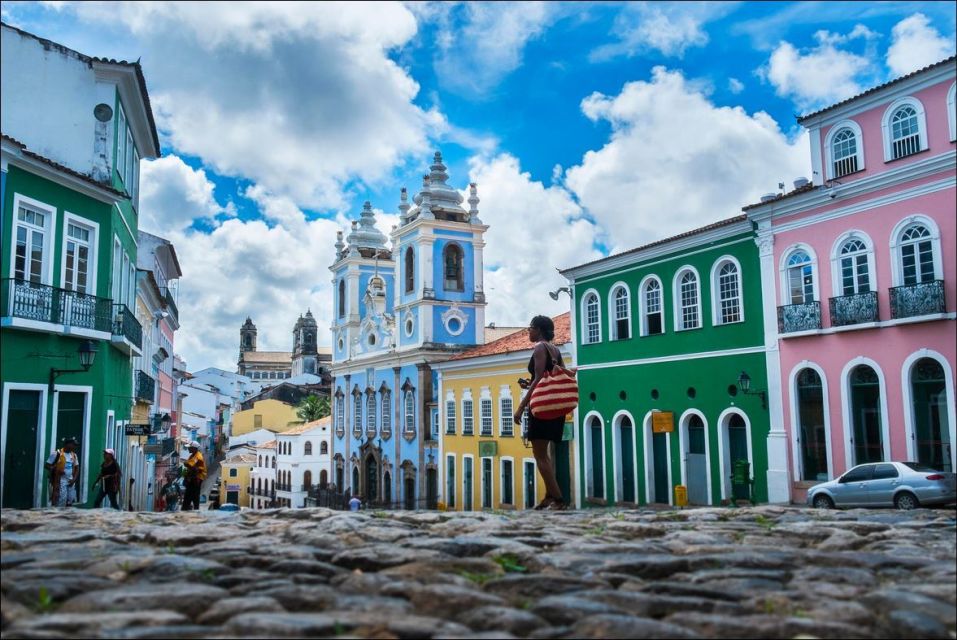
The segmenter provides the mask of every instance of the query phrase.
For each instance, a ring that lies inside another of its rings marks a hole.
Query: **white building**
[[[251,472],[249,492],[250,500],[250,507],[254,509],[263,509],[272,507],[276,494],[277,460],[277,441],[274,439],[255,447],[256,463]]]
[[[330,481],[332,470],[332,439],[331,416],[300,425],[276,435],[277,447],[276,498],[278,506],[304,508],[306,496],[310,488],[315,485],[324,486]]]

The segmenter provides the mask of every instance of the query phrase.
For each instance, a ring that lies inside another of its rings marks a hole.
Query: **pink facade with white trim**
[[[957,364],[957,258],[957,173],[954,114],[955,62],[953,58],[801,120],[810,132],[814,183],[746,209],[757,225],[762,257],[769,369],[772,422],[782,424],[786,441],[778,448],[779,466],[787,464],[791,501],[803,501],[808,487],[820,480],[835,478],[857,463],[880,460],[917,461],[952,472],[957,464],[955,445],[954,369]]]

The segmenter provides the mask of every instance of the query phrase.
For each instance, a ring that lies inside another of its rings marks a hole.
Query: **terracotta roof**
[[[238,464],[236,463],[243,464],[247,463],[250,464],[258,462],[257,457],[252,454],[245,453],[225,459],[222,464],[225,465]]]
[[[484,342],[489,343],[498,339],[506,336],[520,330],[525,329],[525,327],[515,326],[517,327],[496,327],[488,326],[484,328]]]
[[[272,440],[257,446],[257,448],[270,449],[275,449],[277,446],[277,442],[276,440]]]
[[[871,94],[910,78],[930,70],[953,62],[957,60],[957,56],[950,57],[889,81],[885,83],[874,87],[854,96],[814,112],[798,117],[797,121],[802,124],[806,120],[847,104],[852,102],[860,98]]]
[[[600,263],[604,261],[619,257],[636,253],[661,245],[716,229],[735,224],[743,221],[748,218],[744,214],[723,220],[692,230],[659,240],[616,254],[611,255],[589,262],[564,269],[558,270],[563,274],[571,270]]]
[[[533,345],[528,339],[527,330],[524,328],[489,343],[472,348],[454,356],[449,360],[458,360],[523,351],[532,349]],[[555,336],[553,341],[554,345],[562,345],[571,342],[570,313],[567,312],[553,318],[555,329]]]
[[[742,208],[743,211],[747,211],[754,208],[773,203],[812,191],[819,185],[816,185],[812,182],[809,183],[784,194],[779,194],[774,198],[764,202],[760,202],[747,205]]]
[[[327,416],[318,420],[298,425],[287,430],[278,433],[278,435],[298,435],[314,429],[321,426],[331,426],[331,417]]]
[[[280,363],[291,362],[292,358],[292,352],[266,351],[250,351],[242,353],[242,360],[246,363],[256,362],[267,363]]]
[[[23,155],[39,161],[58,171],[79,179],[103,190],[115,195],[120,198],[126,199],[130,197],[124,192],[116,189],[109,185],[98,181],[87,175],[65,166],[28,149],[25,144],[14,138],[5,134],[0,133],[0,138],[19,147],[20,151]]]
[[[142,99],[144,103],[153,144],[157,152],[157,158],[161,155],[157,131],[144,75],[139,61],[134,62],[89,56],[72,49],[63,45],[28,32],[4,22],[0,22],[2,26],[17,32],[18,34],[32,38],[39,42],[46,48],[56,48],[74,55],[92,67],[92,63],[109,64],[134,68]]]

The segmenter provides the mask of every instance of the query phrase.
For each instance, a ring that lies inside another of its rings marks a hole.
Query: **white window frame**
[[[378,401],[374,391],[368,391],[366,394],[366,432],[378,432],[377,418],[378,406]]]
[[[446,455],[445,475],[446,505],[447,509],[455,509],[456,505],[456,497],[455,493],[456,487],[457,476],[456,463],[456,456],[453,452]],[[449,472],[451,469],[451,475]]]
[[[393,410],[391,396],[391,390],[387,388],[384,388],[381,393],[380,403],[381,405],[381,428],[380,430],[383,435],[391,434],[392,430],[392,412]]]
[[[849,230],[838,237],[832,247],[831,254],[832,297],[841,297],[845,295],[843,291],[843,276],[841,263],[844,256],[841,253],[842,248],[848,241],[859,240],[865,245],[867,253],[868,283],[870,293],[879,291],[875,266],[875,254],[873,242],[867,234],[858,230]]]
[[[444,414],[445,420],[445,429],[444,431],[446,435],[457,435],[457,417],[456,404],[454,392],[450,391],[446,393],[445,406],[445,410]]]
[[[522,495],[521,508],[526,509],[527,496],[525,492],[527,486],[526,465],[532,464],[532,508],[538,504],[537,494],[538,486],[538,476],[537,463],[534,458],[522,458]]]
[[[583,332],[581,339],[583,345],[600,343],[602,340],[602,326],[600,294],[594,289],[590,289],[583,293],[581,301],[581,313]],[[595,297],[595,301],[597,312],[597,339],[591,341],[589,338],[590,331],[587,310],[589,300],[592,295]]]
[[[714,262],[711,272],[711,299],[712,321],[713,326],[718,326],[742,323],[745,319],[743,280],[743,271],[740,262],[733,255],[725,255],[720,257]],[[722,321],[721,302],[720,273],[722,268],[729,263],[734,265],[737,271],[737,287],[738,293],[737,297],[739,314],[739,320],[726,322]]]
[[[514,436],[514,401],[511,392],[511,385],[501,385],[498,402],[499,408],[499,436],[508,437]],[[509,405],[509,410],[506,410],[505,406],[506,400]]]
[[[9,399],[11,391],[35,391],[39,393],[37,440],[37,449],[34,464],[34,476],[32,480],[34,491],[34,507],[41,507],[44,487],[46,476],[43,465],[48,456],[47,449],[46,430],[48,411],[48,385],[44,384],[13,382],[2,382],[2,411],[0,411],[0,443],[3,447],[3,451],[6,452],[8,431]],[[5,483],[5,455],[0,461],[0,491]]]
[[[479,415],[480,437],[494,437],[494,403],[492,399],[490,391],[487,387],[483,387],[480,393],[479,404]],[[488,408],[488,415],[486,416],[485,411],[486,405]],[[486,418],[488,419],[488,428],[486,431]]]
[[[474,425],[475,421],[474,402],[472,397],[471,390],[467,389],[463,391],[461,416],[462,414],[462,435],[475,435]],[[470,411],[465,411],[467,406]]]
[[[507,504],[512,506],[516,506],[515,477],[515,462],[513,456],[501,456],[499,459],[499,505]],[[511,466],[511,502],[505,502],[505,464],[507,461]]]
[[[15,262],[16,228],[18,224],[18,213],[21,203],[29,208],[34,208],[44,215],[43,240],[43,254],[41,270],[41,284],[53,286],[53,266],[54,262],[52,254],[54,243],[53,235],[56,228],[56,215],[57,209],[51,205],[42,202],[14,192],[13,201],[13,210],[11,218],[10,268],[9,273],[12,279],[15,273]]]
[[[955,113],[955,109],[957,109],[957,83],[953,83],[948,91],[947,95],[946,104],[948,121],[949,135],[950,141],[957,141],[957,113]]]
[[[352,422],[352,432],[362,432],[362,407],[363,405],[361,393],[353,393],[352,396],[353,411]]]
[[[904,232],[913,225],[920,224],[926,227],[930,233],[930,240],[933,252],[934,276],[936,280],[944,279],[943,259],[941,249],[939,227],[931,217],[921,214],[916,214],[907,217],[898,222],[892,230],[889,244],[892,261],[892,287],[904,285],[903,266],[901,250],[902,245],[901,238]]]
[[[919,151],[928,150],[928,138],[925,109],[919,99],[912,96],[900,97],[890,104],[883,114],[882,121],[882,133],[885,163],[895,160],[893,156],[893,144],[891,122],[894,113],[903,106],[910,106],[915,109],[918,125]],[[911,156],[905,156],[898,159],[903,159]]]
[[[657,275],[651,274],[644,277],[640,282],[638,287],[640,320],[639,324],[640,328],[640,334],[642,337],[652,335],[662,335],[666,333],[666,325],[664,307],[663,283]],[[659,312],[661,315],[661,334],[650,334],[648,330],[646,290],[648,284],[653,281],[658,284],[659,308]]]
[[[64,216],[62,244],[60,284],[61,288],[67,289],[66,268],[68,244],[71,239],[68,233],[69,225],[72,224],[79,227],[84,228],[90,232],[87,281],[88,285],[86,294],[98,296],[97,283],[98,246],[99,236],[99,224],[95,222],[65,211]]]
[[[631,301],[630,289],[625,282],[619,281],[614,284],[610,289],[608,300],[609,334],[611,340],[629,339],[633,337],[632,324]],[[625,290],[626,306],[626,319],[628,323],[628,338],[619,338],[617,324],[618,320],[617,309],[617,295],[620,290]]]
[[[793,304],[790,297],[789,271],[788,262],[791,256],[798,251],[803,251],[809,256],[812,273],[812,285],[813,301],[820,302],[820,272],[816,252],[808,245],[802,243],[798,243],[789,247],[781,254],[781,258],[779,266],[779,278],[780,292],[779,301],[781,306],[787,306]]]
[[[475,467],[474,462],[475,458],[474,454],[462,454],[463,462],[461,477],[462,497],[462,510],[474,511],[474,493],[475,483],[474,479]],[[466,467],[470,467],[471,475],[471,491],[466,492]],[[469,464],[467,466],[465,461],[468,460]]]
[[[697,269],[690,265],[685,265],[677,270],[673,280],[673,298],[674,320],[675,331],[685,331],[699,329],[703,327],[702,303],[702,282]],[[691,273],[695,276],[696,282],[697,316],[698,322],[696,326],[685,327],[683,323],[683,307],[681,295],[681,281],[686,273]]]
[[[403,433],[408,434],[416,434],[415,423],[415,400],[413,390],[406,390],[403,399]],[[411,412],[410,409],[410,403],[411,405]]]
[[[482,509],[494,509],[494,479],[495,475],[494,466],[494,459],[491,457],[480,457],[480,503]],[[485,461],[488,461],[489,467],[489,474],[490,482],[489,493],[490,503],[487,507],[485,504],[485,485],[486,481],[485,466]]]
[[[825,170],[827,179],[832,180],[840,178],[835,174],[834,166],[833,142],[836,134],[845,129],[850,129],[854,134],[856,138],[856,149],[857,171],[850,173],[840,177],[846,177],[865,170],[865,157],[863,143],[863,136],[862,129],[856,121],[848,119],[835,124],[829,130],[824,141],[826,157],[826,165]]]

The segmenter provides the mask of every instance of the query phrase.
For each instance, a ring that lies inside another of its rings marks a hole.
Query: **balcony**
[[[276,483],[275,487],[277,491],[290,492],[292,491],[292,487],[291,484]]]
[[[112,334],[112,300],[19,279],[3,279],[0,294],[0,305],[2,316],[2,326],[17,327],[44,332],[77,335],[91,338],[109,340]]]
[[[829,298],[830,323],[832,327],[846,326],[858,324],[877,322],[879,318],[878,309],[878,299],[877,292],[866,292],[868,293],[855,294]]]
[[[173,317],[178,320],[178,308],[175,301],[169,288],[167,287],[165,290],[165,302],[167,306],[171,309]]]
[[[891,317],[895,319],[900,319],[928,315],[945,313],[946,309],[943,279],[928,282],[889,288]]]
[[[130,309],[123,304],[113,304],[112,344],[126,354],[137,356],[142,355],[142,327]]]
[[[821,318],[820,303],[816,301],[806,303],[778,306],[778,330],[781,334],[821,330]]]
[[[154,379],[143,371],[137,370],[135,380],[135,390],[134,394],[136,399],[149,403],[153,403],[155,396],[155,389],[156,383]]]
[[[302,484],[301,487],[301,491],[309,493],[315,485],[311,484]]]

